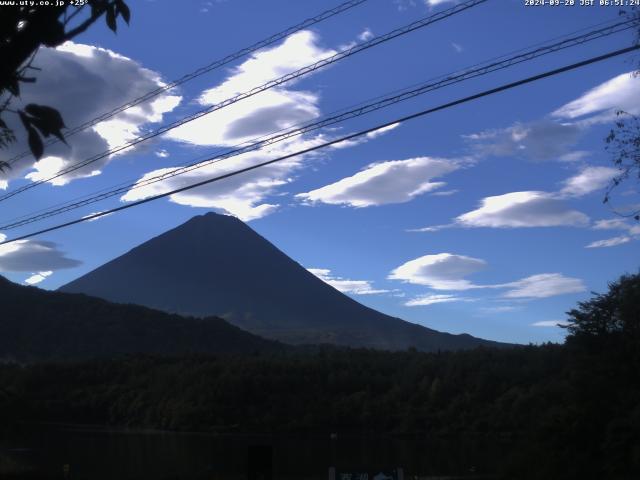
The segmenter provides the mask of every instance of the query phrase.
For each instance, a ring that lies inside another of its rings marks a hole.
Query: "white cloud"
[[[586,195],[595,191],[604,189],[618,173],[617,169],[606,167],[591,166],[583,169],[580,173],[568,179],[564,182],[564,186],[559,193],[566,196],[574,196],[576,197]]]
[[[395,269],[389,274],[388,278],[414,284],[427,286],[436,290],[466,290],[479,287],[463,278],[486,268],[487,264],[484,260],[465,256],[446,253],[431,255],[426,255],[407,262]]]
[[[86,221],[90,222],[93,222],[110,216],[114,214],[112,213],[108,213],[98,217],[92,218]],[[91,217],[98,214],[103,213],[102,211],[98,211],[96,212],[92,212],[82,217],[84,219]]]
[[[53,271],[66,268],[71,268],[81,265],[80,261],[68,258],[63,252],[58,249],[55,243],[46,241],[26,240],[20,240],[8,244],[0,245],[0,271],[7,272],[40,272]],[[7,238],[4,234],[0,234],[0,243]]]
[[[567,161],[567,155],[578,140],[583,130],[579,125],[565,124],[545,119],[539,121],[527,123],[517,123],[508,128],[487,130],[482,132],[463,136],[480,155],[505,156],[517,156],[539,161],[550,160],[560,160]]]
[[[170,196],[170,201],[179,205],[220,210],[246,221],[263,217],[275,211],[279,205],[265,203],[265,198],[274,193],[276,189],[292,181],[291,174],[302,165],[304,158],[298,156],[200,187]],[[160,182],[145,184],[149,179],[172,172],[173,168],[165,168],[149,172],[139,179],[135,187],[129,190],[120,200],[128,202],[139,200],[207,179],[219,176],[291,153],[321,143],[321,138],[285,142],[272,146],[269,150],[246,153],[223,161],[205,166]]]
[[[199,146],[234,146],[245,141],[281,130],[290,128],[298,124],[307,122],[316,118],[321,114],[317,105],[320,97],[315,93],[274,88],[225,107],[168,132],[167,137],[171,139]]]
[[[381,127],[377,129],[370,132],[363,136],[351,139],[341,141],[338,143],[334,143],[327,148],[336,149],[340,149],[351,148],[368,142],[379,137],[384,135],[400,126],[402,124],[399,122],[387,126]]]
[[[500,284],[490,284],[482,285],[471,283],[466,277],[487,268],[487,262],[481,259],[447,253],[441,253],[433,255],[426,255],[407,262],[390,272],[388,279],[396,280],[419,285],[423,285],[435,290],[461,291],[475,289],[507,289],[501,296],[505,298],[518,299],[528,299],[545,298],[558,295],[581,292],[586,289],[582,280],[557,273],[548,273],[536,274],[516,281]],[[434,295],[428,294],[410,301],[411,306],[458,301],[473,301],[475,300],[453,295]],[[507,307],[494,307],[494,312],[509,311],[516,308]]]
[[[316,93],[292,90],[293,81],[246,99],[193,121],[168,133],[170,139],[199,146],[229,146],[313,119],[321,115],[318,106],[319,97]],[[266,201],[278,188],[291,182],[293,173],[302,166],[306,156],[299,156],[205,186],[171,196],[169,200],[180,205],[216,209],[248,221],[265,216],[277,210],[278,205]],[[230,71],[229,75],[218,85],[203,92],[198,101],[202,105],[212,105],[256,86],[334,54],[335,50],[320,48],[318,36],[309,30],[293,34],[277,46],[254,53],[250,58]],[[122,201],[134,201],[224,174],[313,146],[328,141],[323,135],[296,138],[272,145],[267,149],[236,156],[224,161],[203,167],[165,181],[140,187],[146,180],[173,171],[167,168],[149,172],[138,180],[137,186],[122,197]]]
[[[639,235],[640,237],[640,224],[637,224],[633,225],[627,225],[627,228],[630,234],[633,235]]]
[[[570,324],[570,322],[559,320],[550,320],[546,321],[539,321],[531,324],[531,326],[538,327],[556,327],[565,326]]]
[[[605,219],[599,220],[594,223],[592,228],[598,230],[627,230],[630,226],[627,221],[621,218],[615,218],[613,219]]]
[[[580,197],[604,188],[616,174],[616,170],[608,167],[590,166],[583,169],[577,174],[564,181],[563,186],[558,192],[532,191],[513,192],[482,198],[478,208],[458,216],[452,224],[438,225],[409,230],[415,232],[433,232],[454,227],[522,228],[527,227],[557,227],[562,226],[585,227],[589,225],[590,220],[588,216],[581,212],[573,209],[567,204],[566,199]]]
[[[585,246],[585,248],[601,248],[617,246],[629,242],[633,239],[631,237],[624,235],[623,236],[619,236],[593,242]]]
[[[39,181],[44,181],[56,175],[62,169],[69,165],[68,161],[62,158],[53,156],[47,156],[42,159],[33,166],[33,170],[24,177],[34,182]],[[83,168],[81,174],[75,175],[75,173],[58,177],[53,179],[49,183],[55,186],[62,186],[68,184],[73,178],[86,178],[96,176],[102,174],[101,170],[95,169],[89,169]]]
[[[577,151],[572,151],[565,154],[561,155],[558,159],[563,162],[576,162],[584,159],[590,156],[591,152],[579,150]]]
[[[385,134],[397,128],[401,125],[401,122],[398,122],[378,129],[368,133],[366,135],[367,138],[372,139],[376,138]]]
[[[583,159],[589,152],[571,150],[585,130],[594,124],[613,121],[616,110],[621,109],[633,114],[640,114],[640,79],[628,73],[617,76],[593,88],[577,99],[553,111],[550,118],[528,123],[518,123],[506,128],[489,130],[464,136],[480,155],[509,156],[521,156],[533,160],[546,160],[555,159],[566,162],[571,162]]]
[[[453,295],[441,294],[437,294],[435,295],[425,295],[414,298],[406,302],[404,305],[409,307],[418,306],[427,306],[440,303],[463,302],[473,301],[470,299]]]
[[[521,307],[508,305],[503,306],[485,307],[480,308],[480,311],[486,314],[498,314],[511,312],[521,310]]]
[[[297,198],[302,199],[310,203],[343,204],[358,208],[387,204],[408,202],[418,195],[434,190],[443,186],[445,182],[432,182],[431,180],[444,175],[460,168],[457,162],[449,160],[427,157],[420,157],[411,159],[389,161],[372,164],[354,175],[312,191],[296,195]]]
[[[449,3],[456,3],[459,1],[457,0],[424,0],[426,5],[432,7]]]
[[[43,271],[35,274],[34,274],[25,280],[24,283],[28,285],[35,285],[40,283],[53,274],[53,271]]]
[[[352,280],[346,279],[332,275],[330,269],[325,269],[309,268],[308,271],[316,276],[342,293],[348,293],[356,295],[367,295],[389,293],[389,290],[378,289],[374,289],[371,281],[363,280]]]
[[[170,156],[169,152],[168,151],[164,149],[160,149],[155,152],[155,155],[160,158],[166,158]]]
[[[405,231],[410,232],[436,232],[445,229],[457,227],[458,225],[454,223],[450,223],[452,224],[446,224],[430,226],[420,228],[412,229],[408,229]]]
[[[626,231],[626,234],[606,239],[595,241],[585,246],[585,248],[603,248],[616,246],[624,244],[634,240],[640,239],[640,224],[636,224],[630,223],[626,220],[621,218],[616,218],[612,219],[605,219],[596,221],[592,228],[595,230],[617,230]]]
[[[224,145],[231,145],[304,122],[314,119],[320,115],[318,107],[319,96],[313,92],[291,90],[291,86],[295,84],[295,80],[284,85],[264,91],[195,120],[168,133],[168,137],[175,140],[201,146]],[[257,52],[231,71],[229,76],[220,84],[203,92],[197,101],[204,106],[212,106],[234,96],[320,60],[334,55],[337,51],[320,47],[317,35],[310,31],[302,31],[291,35],[279,45]]]
[[[451,45],[453,48],[457,53],[461,53],[464,50],[462,46],[454,42],[452,42]]]
[[[583,292],[587,289],[581,279],[575,278],[567,277],[559,273],[545,273],[530,276],[517,281],[495,286],[497,288],[511,288],[503,296],[507,298],[545,298],[562,294]]]
[[[520,191],[496,196],[486,197],[481,201],[481,206],[477,209],[456,217],[456,221],[459,225],[467,227],[511,228],[520,227],[586,226],[590,220],[585,214],[569,208],[564,201],[546,192],[536,191]]]
[[[416,6],[416,1],[414,0],[394,0],[394,4],[397,6],[397,10],[400,12],[406,11],[408,9]]]
[[[640,79],[629,72],[617,76],[588,91],[577,99],[561,107],[553,112],[553,116],[565,119],[572,119],[599,114],[592,121],[599,122],[608,121],[615,117],[615,110],[624,110],[629,113],[636,114],[640,113]]]
[[[374,37],[374,35],[372,31],[368,28],[365,29],[365,30],[358,35],[358,40],[362,41],[363,42],[367,41]]]
[[[429,195],[434,196],[450,196],[455,194],[459,192],[459,190],[455,189],[451,189],[453,190],[446,190],[433,192]]]
[[[164,85],[158,74],[141,66],[137,62],[109,50],[92,46],[68,42],[56,49],[42,48],[34,64],[47,73],[38,77],[35,83],[22,85],[21,102],[48,105],[60,110],[66,125],[72,128],[94,117],[121,105],[123,101],[135,98]],[[69,138],[69,147],[60,143],[46,148],[44,157],[37,164],[31,156],[18,161],[7,174],[13,179],[28,173],[27,178],[34,181],[45,179],[63,167],[73,164],[126,142],[140,133],[142,128],[147,124],[161,121],[164,114],[172,110],[181,100],[181,96],[165,93],[148,102],[122,112],[110,119]],[[56,180],[54,185],[63,185],[76,178],[97,175],[112,158],[107,157]],[[17,119],[10,119],[10,124],[19,140],[4,152],[9,157],[28,149],[24,129],[19,125]]]

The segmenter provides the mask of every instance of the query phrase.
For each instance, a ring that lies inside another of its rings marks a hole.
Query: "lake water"
[[[348,470],[400,467],[404,468],[406,480],[415,475],[467,475],[471,472],[482,473],[491,472],[491,465],[486,464],[488,458],[496,458],[496,452],[488,452],[486,442],[433,442],[423,437],[417,438],[379,436],[340,436],[332,440],[327,436],[213,435],[209,434],[112,430],[101,428],[70,426],[30,426],[4,433],[0,438],[0,471],[25,467],[54,478],[62,478],[63,465],[69,464],[69,478],[75,480],[152,480],[188,479],[231,480],[246,478],[249,446],[268,445],[273,449],[274,479],[326,479],[331,465]]]

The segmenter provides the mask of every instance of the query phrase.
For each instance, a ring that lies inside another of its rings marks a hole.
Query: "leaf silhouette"
[[[106,21],[107,25],[114,33],[117,31],[116,16],[116,10],[115,6],[111,6],[110,8],[107,8],[106,13]]]
[[[121,15],[127,24],[129,24],[130,20],[130,10],[129,8],[123,0],[117,0],[115,6],[116,4],[116,13]]]
[[[39,160],[42,156],[44,152],[44,148],[42,140],[37,131],[32,127],[27,128],[28,136],[28,141],[30,149],[36,159]]]
[[[44,152],[44,146],[41,137],[33,126],[32,120],[27,114],[22,111],[18,111],[19,115],[22,122],[24,126],[27,131],[29,148],[36,159],[39,160],[42,156]]]
[[[65,125],[61,115],[56,109],[46,106],[34,104],[30,104],[25,107],[25,111],[31,115],[30,122],[37,127],[44,136],[47,137],[52,134],[66,144],[64,137],[61,130]]]

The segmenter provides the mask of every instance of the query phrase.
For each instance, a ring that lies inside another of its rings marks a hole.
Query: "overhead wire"
[[[640,49],[640,45],[634,45],[568,65],[512,82],[453,101],[392,120],[330,141],[243,168],[166,192],[108,210],[90,215],[26,234],[14,238],[1,241],[0,246],[22,240],[91,220],[145,204],[163,198],[219,181],[301,155],[357,138],[397,123],[406,122],[433,113],[527,84],[612,58]]]
[[[315,25],[323,21],[360,5],[369,0],[349,0],[284,30],[226,56],[201,67],[177,79],[148,92],[97,116],[64,132],[66,139],[80,132],[112,117],[128,109],[150,100],[161,94],[196,78],[273,44],[297,32]],[[31,155],[31,152],[27,150],[9,159],[7,163],[12,164],[21,159]],[[45,147],[60,142],[55,136],[44,142]]]
[[[159,128],[122,145],[113,148],[62,169],[49,177],[41,179],[8,192],[0,196],[0,203],[19,194],[43,184],[50,182],[67,174],[78,170],[109,156],[130,148],[138,144],[161,135],[178,127],[245,99],[298,78],[356,54],[369,49],[396,38],[450,17],[488,1],[489,0],[467,0],[450,8],[416,21],[387,33],[347,48],[331,56],[289,73],[203,109]]]
[[[439,81],[429,81],[401,90],[398,94],[385,97],[377,97],[374,102],[360,104],[350,110],[344,109],[322,119],[293,128],[279,130],[270,136],[259,137],[253,141],[244,142],[222,153],[199,160],[158,175],[141,180],[121,184],[84,196],[76,201],[65,202],[39,211],[19,217],[0,225],[0,230],[10,230],[101,201],[128,191],[143,187],[217,163],[228,158],[259,150],[267,146],[382,109],[437,89],[510,67],[552,53],[622,32],[638,25],[636,19],[617,22],[577,36],[567,35],[565,39],[545,46],[539,46],[530,50],[520,50],[518,54],[495,61],[475,68],[471,68],[435,78]]]

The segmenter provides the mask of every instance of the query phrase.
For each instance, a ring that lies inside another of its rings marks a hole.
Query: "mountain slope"
[[[61,288],[65,292],[84,293],[123,303],[135,303],[166,311],[197,316],[218,315],[232,323],[255,334],[295,344],[308,343],[325,343],[396,350],[413,346],[421,350],[458,349],[493,343],[465,335],[445,334],[383,314],[360,304],[317,278],[239,220],[233,217],[210,213],[193,218],[184,224],[154,238]]]
[[[284,345],[257,337],[215,317],[201,319],[185,318],[139,306],[116,304],[83,295],[47,291],[15,284],[0,276],[0,303],[2,310],[0,321],[0,360],[30,361],[81,359],[139,353],[160,354],[209,353],[251,353],[255,351],[277,351],[285,349]]]

